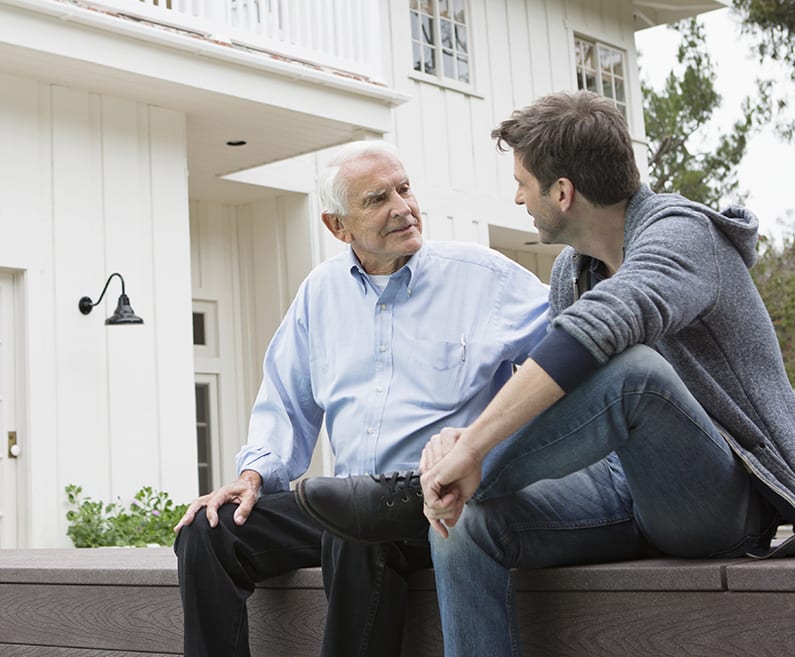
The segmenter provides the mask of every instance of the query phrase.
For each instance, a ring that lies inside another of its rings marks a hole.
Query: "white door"
[[[17,510],[18,464],[24,446],[17,431],[15,407],[15,388],[17,379],[15,342],[16,306],[14,278],[11,273],[0,270],[0,548],[17,548],[19,539]],[[14,448],[14,439],[21,440]]]

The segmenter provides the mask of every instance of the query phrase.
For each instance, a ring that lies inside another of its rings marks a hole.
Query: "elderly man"
[[[394,149],[381,142],[357,142],[342,149],[321,180],[324,225],[350,248],[314,269],[302,285],[267,350],[261,387],[252,411],[248,442],[237,456],[238,480],[194,501],[176,528],[179,533],[175,544],[185,621],[185,657],[249,656],[246,601],[258,580],[299,568],[321,565],[329,606],[321,653],[324,657],[399,656],[406,594],[405,575],[430,564],[427,534],[416,468],[423,445],[445,425],[465,425],[475,419],[545,333],[547,288],[529,272],[497,253],[472,244],[423,242],[421,215],[406,172]],[[324,421],[334,453],[336,475],[399,472],[388,477],[366,477],[379,492],[381,504],[361,515],[365,523],[369,512],[381,520],[385,506],[402,509],[401,540],[375,545],[356,544],[331,534],[301,511],[289,484],[305,471]]]

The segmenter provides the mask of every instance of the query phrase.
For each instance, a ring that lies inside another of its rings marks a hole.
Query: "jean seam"
[[[589,520],[552,523],[513,523],[509,525],[512,532],[525,531],[533,531],[537,530],[546,531],[568,531],[580,529],[590,529],[600,527],[605,527],[634,521],[634,517],[629,514],[622,514],[606,518]]]

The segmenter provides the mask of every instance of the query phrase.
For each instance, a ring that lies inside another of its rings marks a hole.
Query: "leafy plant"
[[[152,544],[171,546],[174,540],[173,528],[187,509],[187,504],[175,505],[166,492],[156,491],[149,486],[141,487],[127,509],[119,502],[103,503],[82,495],[82,487],[71,484],[65,487],[69,504],[74,507],[67,512],[66,517],[70,524],[66,532],[76,547],[133,546],[140,547]]]
[[[759,258],[751,273],[774,325],[790,381],[795,387],[795,351],[792,346],[795,342],[795,231],[784,238],[783,244],[779,244],[765,237],[761,237],[758,246]]]

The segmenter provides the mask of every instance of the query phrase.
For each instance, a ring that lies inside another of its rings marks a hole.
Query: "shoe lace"
[[[423,496],[422,490],[419,483],[420,473],[413,470],[406,472],[394,472],[389,475],[384,474],[374,475],[370,475],[374,480],[380,483],[386,492],[384,496],[387,506],[391,507],[395,504],[395,499],[399,497],[401,502],[406,503],[410,501],[412,495],[419,497]]]

